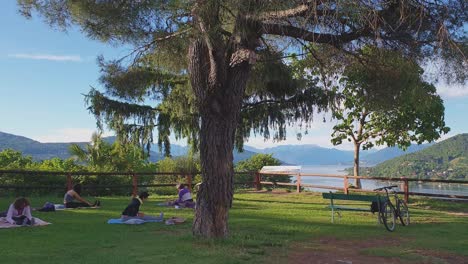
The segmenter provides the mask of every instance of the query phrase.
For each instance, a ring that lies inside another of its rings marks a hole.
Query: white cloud
[[[468,86],[459,84],[457,85],[437,84],[436,86],[438,94],[442,97],[445,98],[451,98],[468,96]]]
[[[77,55],[61,55],[41,54],[9,54],[8,56],[10,57],[22,59],[42,60],[55,61],[59,61],[63,62],[65,61],[76,62],[80,62],[84,60],[79,56]]]
[[[62,142],[90,142],[92,134],[97,130],[85,128],[64,128],[62,129],[52,130],[46,135],[41,135],[33,137],[33,139],[43,143]],[[113,135],[109,132],[105,132],[103,135],[104,137]]]

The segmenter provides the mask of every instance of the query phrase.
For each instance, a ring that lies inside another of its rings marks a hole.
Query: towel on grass
[[[8,223],[4,217],[0,217],[0,228],[9,228],[26,227],[31,227],[31,226],[13,225],[15,224]],[[51,224],[52,223],[46,222],[36,217],[34,217],[35,223],[33,227],[39,226],[43,226]]]
[[[168,219],[165,222],[166,225],[172,225],[181,224],[185,222],[185,219],[184,218],[176,217],[172,217]]]
[[[118,219],[109,219],[107,223],[110,224],[131,224],[133,225],[137,224],[141,224],[153,222],[161,222],[164,220],[147,220],[139,219],[135,218],[124,221],[120,218],[116,218]]]

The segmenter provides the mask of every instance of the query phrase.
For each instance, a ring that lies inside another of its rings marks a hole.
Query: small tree
[[[172,172],[184,174],[190,174],[194,176],[200,171],[200,161],[199,157],[190,154],[185,156],[180,156],[172,158],[167,157],[164,159],[157,162],[158,172]],[[177,181],[181,181],[180,175],[176,175],[173,177],[167,177],[158,181],[168,183],[173,183]],[[198,181],[200,179],[192,179]]]
[[[77,144],[71,144],[69,147],[69,151],[72,156],[72,158],[76,158],[77,160],[86,164],[90,170],[98,170],[102,171],[107,170],[112,170],[108,167],[111,165],[111,155],[112,147],[110,143],[106,142],[101,138],[100,134],[94,133],[93,134],[91,139],[91,143],[87,144],[84,148]]]
[[[25,156],[19,151],[11,149],[5,149],[0,152],[0,169],[7,170],[34,170],[38,168],[38,163],[34,161],[31,156]],[[6,177],[0,177],[0,184],[11,185],[31,185],[38,181],[39,177],[31,177],[28,175],[19,175],[11,174]],[[14,192],[23,191],[25,190],[18,189]],[[21,195],[25,195],[22,192]]]
[[[107,142],[101,138],[100,134],[93,133],[91,143],[85,145],[83,149],[79,144],[70,144],[69,151],[72,157],[86,164],[86,169],[90,171],[105,172],[154,172],[156,168],[152,164],[148,162],[148,154],[142,151],[141,148],[131,143],[122,143],[118,140],[113,143]],[[123,185],[130,184],[131,180],[130,177],[125,177],[109,175],[102,175],[98,176],[88,176],[78,178],[80,182],[84,184],[103,185]],[[99,192],[100,195],[109,194],[127,194],[121,189],[121,191],[106,189]],[[153,178],[150,176],[142,176],[139,181],[146,182]]]
[[[21,152],[11,149],[6,149],[0,152],[0,169],[25,169],[37,166],[37,163],[33,161],[32,157],[30,156],[23,156]]]
[[[91,140],[91,143],[86,145],[83,149],[79,144],[70,144],[69,151],[73,157],[86,164],[90,170],[107,171],[143,171],[148,163],[148,154],[142,151],[141,148],[131,143],[122,143],[117,140],[113,143],[109,143],[102,139],[100,134],[93,133]]]
[[[235,168],[235,171],[240,172],[253,172],[259,171],[265,166],[276,166],[281,165],[281,161],[275,158],[274,158],[272,154],[256,154],[248,159],[238,162]],[[292,177],[285,175],[280,176],[267,176],[266,179],[267,181],[278,182],[290,182]],[[236,175],[236,180],[239,182],[248,182],[252,181],[252,175],[247,174],[245,175]]]
[[[342,88],[338,94],[340,106],[335,109],[333,116],[339,123],[333,127],[332,141],[333,145],[339,145],[346,139],[354,143],[354,176],[359,176],[359,153],[361,148],[365,150],[377,145],[397,146],[404,149],[414,142],[420,144],[426,141],[432,141],[438,139],[443,134],[448,132],[449,128],[445,126],[443,101],[437,94],[434,86],[422,80],[422,69],[415,63],[404,58],[397,52],[368,47],[362,51],[365,56],[376,58],[375,63],[366,64],[356,61],[346,67],[342,81]],[[355,185],[357,189],[361,187],[360,180],[355,178]]]

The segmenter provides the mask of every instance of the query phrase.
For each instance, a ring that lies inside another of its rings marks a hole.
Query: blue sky
[[[130,49],[122,47],[114,47],[89,39],[77,30],[71,30],[66,33],[52,29],[44,23],[38,17],[28,20],[18,14],[15,0],[3,1],[0,13],[0,131],[23,136],[43,142],[89,141],[92,132],[96,130],[94,117],[86,110],[83,94],[89,92],[90,86],[99,87],[99,69],[96,63],[96,57],[101,54],[108,58],[118,58],[127,55]],[[451,131],[445,138],[461,133],[468,133],[468,86],[447,87],[438,85],[438,90],[445,101],[447,126],[451,127]],[[265,141],[261,138],[251,138],[246,144],[261,148],[274,146],[280,144],[315,144],[325,147],[332,147],[329,137],[333,123],[322,123],[322,116],[317,115],[317,122],[312,125],[308,135],[303,136],[302,141],[296,141],[294,128],[289,129],[288,140],[280,143]],[[338,148],[351,149],[351,145],[345,145]]]

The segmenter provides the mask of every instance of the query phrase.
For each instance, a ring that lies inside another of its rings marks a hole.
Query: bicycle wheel
[[[406,204],[403,200],[398,200],[398,206],[397,204],[398,212],[399,210],[398,216],[402,225],[405,226],[409,225],[410,223],[410,217],[409,210]]]
[[[395,211],[392,204],[387,202],[385,202],[382,207],[380,213],[381,219],[386,229],[391,232],[394,231],[396,224],[396,218]]]

